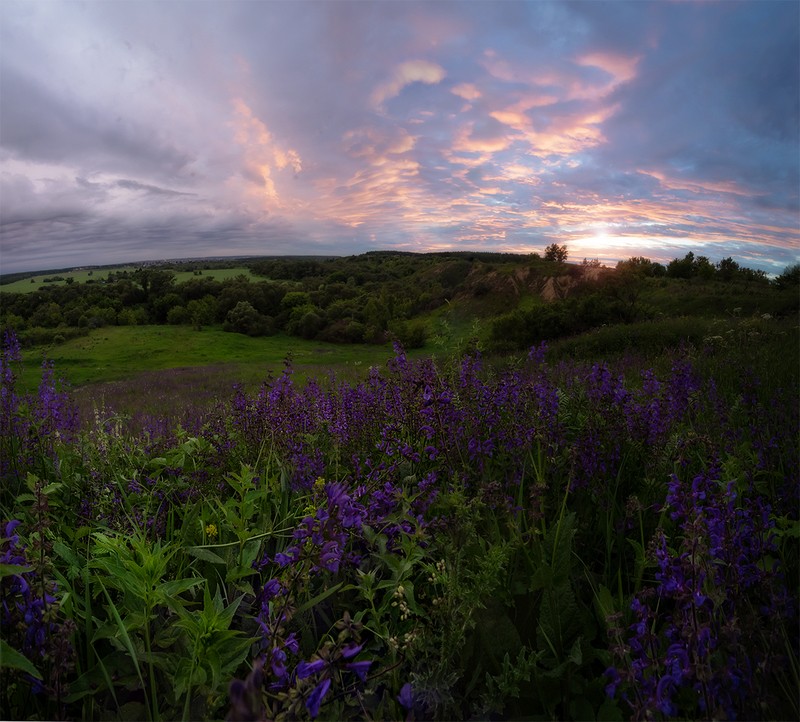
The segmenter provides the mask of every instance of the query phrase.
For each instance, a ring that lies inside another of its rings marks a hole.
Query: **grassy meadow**
[[[107,327],[57,345],[45,345],[23,351],[18,380],[19,390],[34,393],[40,383],[43,363],[53,363],[60,378],[68,386],[80,417],[88,423],[96,412],[125,416],[131,425],[140,426],[155,417],[176,422],[213,406],[219,398],[229,395],[237,383],[251,391],[282,372],[286,363],[291,363],[297,381],[336,374],[339,379],[361,379],[371,365],[383,365],[392,354],[390,346],[332,344],[281,335],[254,338],[225,332],[218,328],[208,328],[198,331],[186,327],[162,326],[134,326],[130,327]]]
[[[107,720],[243,719],[796,719],[798,715],[798,324],[754,317],[707,329],[671,319],[656,327],[609,328],[503,359],[472,353],[410,358],[401,349],[363,348],[162,327],[105,328],[55,347],[35,391],[29,379],[42,351],[24,353],[6,334],[2,357],[0,596],[2,600],[0,717]],[[106,410],[104,395],[129,410]],[[58,379],[63,375],[79,386],[68,393]]]
[[[133,273],[140,267],[133,265],[115,267],[106,267],[91,269],[73,269],[41,273],[8,283],[0,286],[0,291],[7,293],[31,293],[39,290],[42,286],[59,285],[65,285],[69,283],[101,283],[107,280],[110,274],[123,272]],[[219,281],[230,280],[242,275],[250,280],[254,278],[250,268],[237,266],[229,268],[203,268],[198,276],[194,271],[174,271],[175,283],[181,283],[198,278],[207,278]]]
[[[23,352],[24,363],[20,379],[23,388],[33,390],[38,382],[42,362],[46,359],[57,366],[60,376],[74,387],[126,379],[140,373],[180,368],[229,366],[228,374],[233,380],[262,382],[270,372],[279,372],[288,356],[299,370],[307,367],[316,374],[331,366],[365,366],[385,361],[390,352],[388,346],[331,344],[282,335],[255,338],[239,334],[226,333],[213,327],[198,331],[186,326],[131,326],[127,327],[105,327],[57,345],[38,346]]]

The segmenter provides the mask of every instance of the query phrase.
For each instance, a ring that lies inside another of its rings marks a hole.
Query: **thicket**
[[[502,367],[485,365],[477,351],[447,363],[409,360],[400,346],[386,368],[372,368],[359,383],[325,380],[296,385],[290,367],[253,394],[240,390],[179,427],[152,426],[134,434],[123,419],[98,406],[95,419],[77,419],[51,368],[45,367],[38,394],[23,396],[16,390],[17,340],[5,335],[0,363],[0,717],[11,719],[608,719],[798,719],[799,452],[798,333],[760,318],[757,338],[744,319],[736,337],[671,349],[649,367],[629,358],[613,363],[556,361],[543,343]]]

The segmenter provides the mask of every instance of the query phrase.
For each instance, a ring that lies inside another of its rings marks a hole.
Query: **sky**
[[[663,263],[692,251],[716,262],[726,257],[773,274],[800,260],[800,3],[793,0],[697,2],[511,1],[379,2],[229,0],[64,2],[1,0],[0,5],[0,273],[191,257],[251,255],[347,255],[382,249],[407,251],[474,250],[539,253],[552,242],[567,246],[570,260],[598,259],[607,266],[639,254]]]

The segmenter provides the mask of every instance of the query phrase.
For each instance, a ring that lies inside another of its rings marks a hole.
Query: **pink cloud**
[[[386,101],[399,95],[403,88],[412,83],[417,82],[428,84],[438,84],[445,76],[445,71],[440,65],[426,60],[410,60],[401,64],[394,69],[390,78],[379,85],[373,92],[371,96],[371,102],[374,108],[381,108]]]
[[[459,97],[463,98],[464,100],[471,101],[475,100],[481,97],[482,95],[479,89],[472,83],[460,83],[452,88],[451,92]]]

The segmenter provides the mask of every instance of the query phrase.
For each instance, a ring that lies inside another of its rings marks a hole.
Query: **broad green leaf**
[[[0,578],[8,576],[16,576],[31,571],[31,567],[9,564],[0,564]]]
[[[27,658],[0,638],[0,667],[19,669],[41,680],[43,676]]]
[[[166,596],[167,598],[176,596],[185,591],[205,582],[206,580],[201,577],[193,577],[195,578],[180,579],[174,580],[160,584],[158,590],[160,594]]]
[[[203,561],[206,561],[215,564],[225,565],[227,562],[220,556],[209,549],[204,547],[188,547],[184,550],[189,554]]]
[[[261,542],[258,538],[245,543],[242,552],[242,557],[240,566],[250,568],[258,555],[261,546]]]

